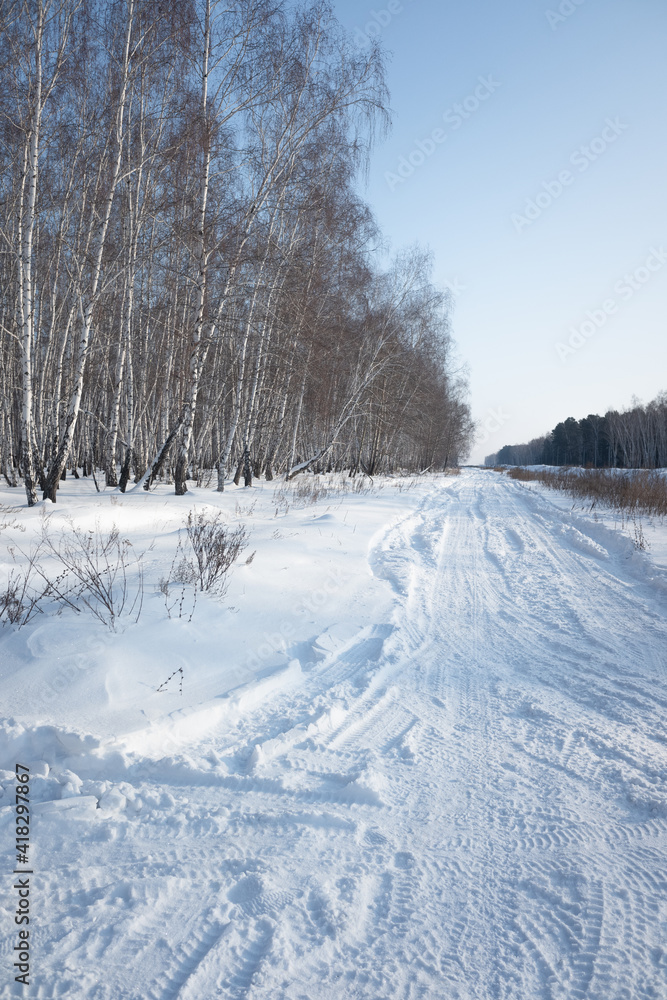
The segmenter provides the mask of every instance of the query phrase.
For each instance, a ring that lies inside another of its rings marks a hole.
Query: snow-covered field
[[[86,481],[66,482],[49,518],[52,537],[73,524],[102,533],[115,523],[135,554],[144,551],[145,592],[139,624],[124,616],[112,632],[87,613],[40,616],[23,629],[0,631],[1,751],[0,844],[2,848],[0,995],[81,1000],[202,1000],[243,997],[268,1000],[436,998],[440,1000],[654,1000],[667,997],[667,563],[666,526],[650,525],[651,552],[637,552],[632,532],[571,510],[567,498],[523,485],[491,471],[465,470],[460,476],[378,481],[371,492],[330,492],[314,505],[273,483],[225,492],[96,494]],[[245,523],[251,536],[223,600],[199,594],[194,612],[160,593],[155,583],[169,572],[187,511],[219,507],[232,524]],[[31,987],[14,985],[14,767],[17,761],[31,768]],[[42,513],[19,508],[4,515],[2,570],[6,577],[11,544],[28,552],[40,529]],[[17,491],[3,490],[0,501],[16,504]]]

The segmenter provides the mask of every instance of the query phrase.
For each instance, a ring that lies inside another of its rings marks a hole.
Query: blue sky
[[[379,0],[375,7],[350,0],[334,4],[337,15],[363,45],[363,34],[376,32],[390,53],[388,76],[394,125],[388,138],[375,148],[365,194],[394,250],[418,242],[433,251],[435,281],[454,289],[454,336],[471,373],[471,404],[481,429],[472,460],[550,430],[560,419],[630,405],[633,395],[646,402],[667,387],[667,4],[662,0],[468,0],[454,4],[423,0]]]

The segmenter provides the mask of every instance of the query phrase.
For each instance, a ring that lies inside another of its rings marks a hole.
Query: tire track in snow
[[[648,809],[661,807],[644,780],[654,769],[656,742],[627,752],[619,747],[618,719],[635,728],[662,722],[665,690],[663,666],[631,671],[633,678],[628,686],[624,645],[628,645],[632,664],[646,663],[647,641],[642,604],[619,575],[618,565],[600,567],[599,559],[564,548],[559,535],[551,536],[547,519],[534,518],[521,496],[503,482],[480,498],[461,485],[458,504],[447,503],[450,525],[446,536],[454,557],[440,559],[436,580],[430,579],[431,567],[424,563],[413,577],[413,604],[422,603],[404,634],[407,646],[419,649],[420,669],[415,687],[425,696],[435,690],[446,707],[437,729],[444,734],[442,750],[430,753],[422,746],[420,755],[432,765],[444,751],[460,772],[461,784],[480,790],[464,818],[467,835],[450,840],[450,849],[478,850],[480,830],[486,826],[494,843],[489,858],[491,905],[482,904],[483,922],[492,933],[504,920],[495,909],[507,884],[500,873],[519,856],[525,858],[524,870],[529,872],[536,856],[569,858],[585,875],[597,850],[637,838],[665,839],[665,823],[647,818],[638,824],[623,823],[617,810],[610,818],[604,806],[608,788],[644,790]],[[602,944],[614,934],[603,935],[604,896],[608,873],[601,870],[596,888],[588,895],[586,924],[568,923],[567,910],[554,925],[555,942],[560,940],[559,969],[551,969],[548,957],[539,958],[540,936],[525,928],[525,949],[534,939],[534,965],[542,970],[536,981],[507,996],[590,996]],[[509,945],[499,931],[492,949],[472,921],[465,922],[467,947],[479,957],[493,951],[500,965]],[[494,690],[511,677],[515,692],[532,691],[527,713],[511,716]],[[633,966],[636,989],[639,936],[628,926],[624,945],[611,959],[612,968]],[[551,802],[536,800],[530,785],[542,771],[543,795],[564,782],[573,808],[564,806],[562,794]],[[518,790],[504,800],[504,817],[484,787],[502,789],[508,780]],[[637,926],[646,926],[641,892],[627,883],[641,915]],[[573,783],[584,787],[591,801],[580,806]],[[664,620],[652,618],[651,631],[665,637]],[[572,707],[586,728],[572,728]],[[626,641],[625,620],[632,622],[629,645]],[[508,918],[516,901],[505,906]],[[498,991],[504,978],[495,976]]]
[[[227,997],[231,1000],[242,1000],[251,994],[253,982],[272,946],[274,931],[273,927],[268,920],[258,921],[254,931],[254,935],[238,956],[236,962],[236,966],[233,972],[223,979],[222,986],[224,990],[223,996]],[[194,993],[191,1000],[195,1000]]]
[[[196,982],[208,957],[220,942],[228,927],[210,919],[204,922],[203,928],[191,936],[186,945],[181,945],[177,949],[172,966],[150,990],[147,995],[148,1000],[187,1000],[198,996],[196,989]]]

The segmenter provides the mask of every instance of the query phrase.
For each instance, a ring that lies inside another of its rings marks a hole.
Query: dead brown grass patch
[[[590,503],[591,510],[600,505],[628,515],[638,514],[664,517],[667,513],[667,480],[660,472],[648,470],[604,470],[598,469],[582,470],[567,468],[556,470],[529,470],[519,466],[508,469],[508,475],[513,479],[525,482],[539,482],[548,487],[565,493],[580,501]]]

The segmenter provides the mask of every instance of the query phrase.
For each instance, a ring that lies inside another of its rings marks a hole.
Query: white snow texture
[[[198,489],[176,499],[163,486],[150,495],[93,494],[83,483],[65,483],[49,529],[118,527],[145,557],[145,580],[167,574],[188,509],[219,508],[231,524],[246,523],[251,536],[223,601],[201,594],[193,615],[167,617],[163,595],[147,588],[141,620],[110,631],[88,614],[42,615],[23,629],[1,631],[0,842],[2,849],[0,995],[77,1000],[347,1000],[585,1000],[664,1000],[667,996],[667,630],[661,525],[654,525],[652,555],[636,551],[626,533],[567,508],[565,500],[483,470],[464,470],[461,476],[382,480],[370,493],[331,495],[313,506],[277,506],[271,484],[219,494]],[[14,984],[14,766],[17,761],[32,769],[31,986]],[[28,548],[40,514],[17,507],[0,540]]]

